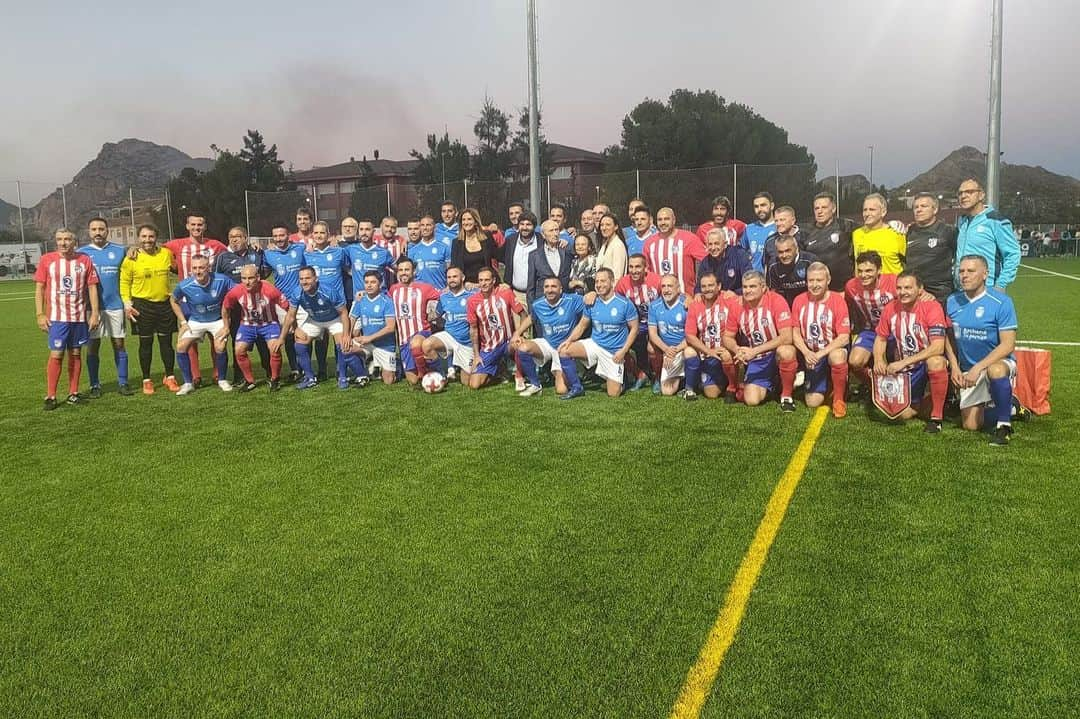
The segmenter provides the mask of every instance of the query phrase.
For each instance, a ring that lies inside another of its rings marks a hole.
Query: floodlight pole
[[[63,224],[64,228],[69,228],[68,210],[67,206],[66,195],[66,190],[64,185],[61,185],[59,189],[60,189],[62,194],[63,216]]]
[[[24,275],[27,274],[27,263],[25,233],[23,213],[23,201],[21,191],[21,181],[16,180],[19,217],[19,226],[21,242],[21,255],[22,271]]]
[[[538,119],[538,102],[539,104],[537,59],[535,0],[526,0],[527,18],[527,36],[529,79],[529,145],[530,209],[536,213],[540,206],[540,164]]]
[[[1000,188],[1000,174],[1001,92],[1002,40],[1002,22],[1003,0],[994,0],[993,7],[991,64],[990,73],[990,90],[986,185],[987,203],[994,207],[998,207]]]

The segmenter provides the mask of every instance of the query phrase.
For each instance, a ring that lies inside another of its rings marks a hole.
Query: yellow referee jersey
[[[855,256],[867,251],[875,251],[881,256],[882,264],[881,273],[886,274],[898,274],[903,271],[906,252],[906,237],[887,225],[869,231],[864,227],[860,227],[853,232],[853,246]]]
[[[125,258],[120,268],[120,293],[123,300],[128,305],[135,298],[156,302],[165,301],[169,295],[170,272],[173,262],[172,252],[160,246],[156,253],[150,254],[140,250],[135,260]]]

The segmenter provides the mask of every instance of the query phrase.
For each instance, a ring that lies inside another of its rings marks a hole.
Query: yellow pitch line
[[[709,633],[696,661],[689,671],[670,715],[670,719],[697,719],[712,688],[722,662],[737,633],[749,599],[786,512],[791,499],[801,478],[829,411],[822,405],[815,413],[782,477],[775,488],[750,546],[742,561],[717,618]]]

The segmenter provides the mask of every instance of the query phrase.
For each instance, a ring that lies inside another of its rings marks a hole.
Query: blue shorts
[[[236,342],[250,345],[254,344],[256,340],[261,338],[265,341],[276,339],[280,337],[280,325],[275,323],[260,325],[240,325],[236,333],[235,338]]]
[[[399,352],[400,360],[400,365],[403,371],[411,373],[416,373],[416,364],[411,351],[411,337],[409,342],[402,345]],[[431,336],[431,332],[427,330],[423,330],[413,335],[413,337],[420,336],[426,338]]]
[[[770,352],[765,355],[756,357],[747,365],[744,378],[744,384],[752,384],[763,388],[767,391],[774,389],[778,371],[778,365],[775,352]]]
[[[726,381],[721,361],[713,357],[709,357],[701,361],[701,377],[703,386],[713,386],[722,387]]]
[[[910,368],[909,377],[910,377],[911,405],[913,408],[919,406],[926,393],[928,381],[928,370],[925,362],[920,362]]]
[[[877,332],[871,329],[863,329],[856,335],[851,348],[860,348],[872,354]]]
[[[806,367],[805,358],[800,356],[800,367],[804,372],[804,383],[803,387],[805,393],[822,394],[827,393],[831,370],[827,357],[821,359],[815,367],[811,368]]]
[[[507,351],[508,347],[508,343],[502,343],[490,351],[480,350],[480,362],[475,372],[478,374],[493,376],[498,372],[500,364]]]
[[[52,321],[49,327],[47,337],[47,342],[49,350],[58,351],[80,348],[89,342],[89,329],[86,322],[68,322]]]

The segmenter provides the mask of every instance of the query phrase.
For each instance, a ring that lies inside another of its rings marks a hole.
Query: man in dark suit
[[[527,299],[530,306],[537,299],[543,296],[543,282],[546,277],[556,277],[560,280],[564,292],[569,292],[570,271],[574,256],[571,248],[560,241],[560,230],[557,222],[549,220],[540,225],[543,242],[528,257],[528,278]]]
[[[534,232],[538,221],[535,214],[530,211],[524,211],[518,217],[517,233],[513,240],[506,242],[503,248],[504,253],[503,262],[503,283],[511,288],[519,302],[531,304],[532,298],[530,293],[532,288],[529,278],[529,258],[538,250],[540,243]]]

